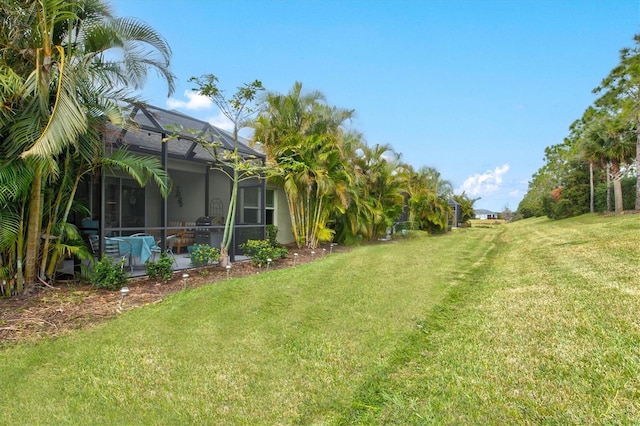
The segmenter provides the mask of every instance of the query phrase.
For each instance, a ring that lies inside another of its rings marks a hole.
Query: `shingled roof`
[[[206,122],[175,111],[171,111],[148,105],[131,105],[129,117],[133,125],[126,129],[117,128],[111,125],[107,125],[106,142],[118,146],[126,145],[132,150],[152,154],[160,155],[162,150],[162,139],[170,135],[178,136],[166,140],[169,157],[182,159],[186,160],[211,163],[216,161],[212,154],[197,141],[201,139],[219,144],[221,149],[230,150],[235,149],[235,142],[229,133]],[[241,140],[238,140],[238,152],[244,157],[265,158],[264,154],[251,148]]]

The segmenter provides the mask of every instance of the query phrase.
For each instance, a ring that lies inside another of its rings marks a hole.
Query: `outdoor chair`
[[[94,257],[99,257],[100,251],[100,240],[98,235],[90,235],[88,239],[89,241],[90,247],[92,251]]]
[[[178,265],[176,257],[174,254],[173,250],[175,242],[177,238],[177,235],[171,235],[166,238],[166,248],[165,252],[166,254],[171,256],[173,260],[173,264],[175,264],[177,268]]]
[[[132,247],[130,243],[124,240],[116,238],[110,237],[105,237],[105,248],[104,253],[109,257],[116,259],[120,262],[121,261],[128,261],[131,272],[133,272]],[[123,250],[121,249],[121,244],[129,247]],[[124,267],[124,262],[121,266]]]

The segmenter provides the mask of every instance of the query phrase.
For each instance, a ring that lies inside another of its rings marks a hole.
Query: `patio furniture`
[[[90,235],[88,239],[89,241],[90,247],[94,256],[94,257],[98,257],[100,253],[100,240],[98,235]]]
[[[155,245],[151,247],[150,248],[152,255],[152,261],[154,261],[157,254],[161,253],[163,251],[160,247],[160,242],[154,235],[146,233],[136,233],[129,236],[132,237],[150,237],[154,239],[155,241]]]
[[[131,258],[135,257],[139,258],[141,264],[144,264],[155,252],[159,252],[160,248],[157,244],[154,237],[150,235],[142,235],[140,236],[135,236],[119,237],[120,240],[128,244],[130,247]],[[123,249],[122,244],[120,249]]]
[[[196,222],[189,222],[173,221],[168,224],[170,228],[183,228],[181,229],[171,230],[175,232],[175,237],[174,246],[176,249],[176,253],[180,253],[182,249],[194,244],[195,240],[195,232]]]
[[[174,244],[178,236],[174,235],[171,235],[166,238],[167,243],[166,254],[172,256],[174,264],[176,264],[177,266],[177,261],[175,256],[173,252]]]
[[[122,267],[124,267],[124,261],[128,261],[129,266],[132,272],[133,270],[132,251],[132,247],[130,243],[120,238],[105,237],[105,245],[104,254],[117,260],[122,263]]]
[[[196,222],[185,222],[184,225],[185,227],[189,227],[188,229],[184,229],[176,240],[175,244],[177,249],[177,253],[181,253],[182,249],[194,244],[195,240],[195,230]]]

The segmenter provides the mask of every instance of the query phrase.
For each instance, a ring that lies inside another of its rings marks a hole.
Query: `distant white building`
[[[499,213],[483,209],[476,209],[474,210],[475,214],[475,218],[481,220],[490,220],[497,219],[499,214]]]

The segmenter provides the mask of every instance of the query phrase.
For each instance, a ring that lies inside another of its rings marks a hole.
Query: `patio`
[[[264,154],[254,150],[241,141],[236,142],[228,133],[205,122],[174,111],[169,111],[151,106],[132,106],[130,118],[135,125],[125,130],[108,125],[103,130],[105,143],[111,149],[126,149],[135,153],[158,158],[164,170],[171,178],[171,191],[166,198],[162,197],[158,186],[153,181],[142,187],[123,171],[102,169],[101,175],[86,181],[75,197],[85,201],[92,216],[75,219],[75,223],[87,239],[92,235],[99,235],[100,252],[105,252],[104,237],[126,237],[140,233],[152,235],[162,249],[169,248],[168,237],[175,236],[173,251],[177,257],[176,270],[188,267],[187,247],[194,244],[207,244],[218,248],[223,234],[225,218],[229,215],[229,203],[232,187],[226,169],[218,162],[219,154],[236,149],[248,161],[264,161]],[[273,192],[267,193],[265,180],[256,177],[243,181],[238,190],[238,203],[236,207],[233,240],[229,253],[232,261],[242,259],[238,246],[248,239],[265,239],[265,226],[273,220],[273,214],[267,218],[267,206],[273,198]],[[216,147],[202,145],[205,140]],[[138,264],[133,271],[144,269]]]

